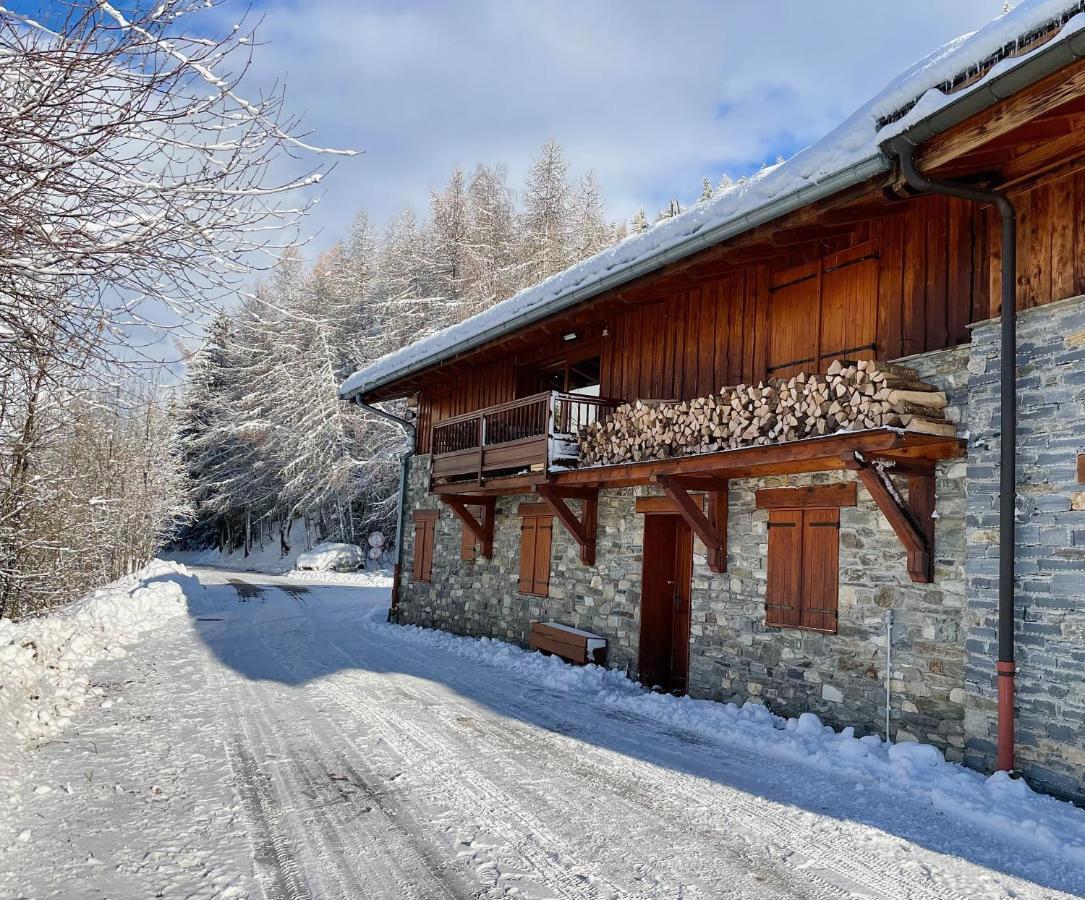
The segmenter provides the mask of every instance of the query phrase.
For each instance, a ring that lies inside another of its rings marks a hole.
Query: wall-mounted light
[[[562,339],[567,342],[575,341],[578,337],[577,332],[570,332],[563,335]]]

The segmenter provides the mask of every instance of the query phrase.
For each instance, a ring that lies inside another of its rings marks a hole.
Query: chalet
[[[365,405],[406,398],[413,411],[401,519],[404,566],[396,570],[394,620],[557,649],[605,638],[607,663],[662,689],[726,701],[754,700],[786,715],[811,710],[828,722],[901,740],[922,739],[978,770],[1013,769],[1048,792],[1085,800],[1085,433],[1085,17],[1082,3],[1027,2],[912,68],[818,143],[761,175],[440,333],[385,357],[345,381],[342,396]]]

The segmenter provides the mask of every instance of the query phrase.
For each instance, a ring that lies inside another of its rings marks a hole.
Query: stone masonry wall
[[[974,768],[990,771],[995,759],[998,509],[999,320],[976,325],[971,345],[902,360],[949,393],[950,416],[969,438],[969,459],[940,463],[937,472],[936,569],[933,585],[915,585],[907,578],[903,548],[860,484],[858,505],[841,513],[839,634],[833,635],[764,626],[766,513],[753,508],[757,488],[847,480],[850,472],[731,482],[727,574],[710,573],[700,543],[695,544],[689,691],[694,696],[737,701],[753,699],[787,715],[812,710],[832,724],[880,734],[884,726],[885,610],[894,610],[891,704],[893,738],[928,740]],[[1035,787],[1078,800],[1085,800],[1085,485],[1076,484],[1076,455],[1085,452],[1085,296],[1026,311],[1019,317],[1019,382],[1017,573],[1017,762]],[[413,531],[408,522],[400,621],[524,643],[533,620],[554,619],[609,637],[611,665],[636,673],[644,517],[635,514],[635,497],[651,489],[604,491],[600,497],[597,566],[582,567],[574,541],[555,523],[549,599],[518,594],[519,528],[516,506],[526,498],[498,498],[494,560],[459,561],[460,524],[444,509],[437,525],[432,584],[410,583]],[[426,492],[429,457],[413,459],[408,509],[438,506]]]
[[[812,710],[834,726],[855,725],[859,734],[884,731],[885,689],[885,610],[895,610],[891,704],[894,737],[932,742],[956,760],[963,756],[964,660],[961,620],[964,603],[964,463],[944,463],[938,471],[935,584],[914,585],[907,576],[905,551],[861,484],[856,507],[841,510],[841,572],[839,634],[832,635],[764,625],[765,560],[767,512],[754,510],[754,493],[762,487],[792,486],[854,479],[851,473],[738,480],[731,482],[727,573],[718,575],[707,569],[704,546],[695,541],[691,620],[690,695],[710,699],[761,702],[788,716]],[[413,527],[406,528],[399,621],[525,644],[531,621],[551,619],[599,633],[610,640],[609,664],[636,674],[644,518],[635,512],[635,496],[655,493],[654,489],[638,488],[600,493],[596,567],[583,567],[575,541],[555,522],[549,598],[518,594],[520,522],[515,510],[524,497],[500,497],[497,501],[493,560],[460,561],[461,526],[449,509],[442,510],[436,528],[432,582],[412,583],[409,578],[413,556]],[[966,356],[959,350],[925,356],[923,373],[947,388],[957,407]],[[426,494],[430,458],[421,455],[412,460],[408,509],[439,508],[437,499]]]
[[[1076,455],[1085,452],[1085,298],[1077,297],[1029,310],[1018,316],[1018,489],[1016,547],[1017,764],[1036,787],[1081,801],[1085,798],[1085,485],[1076,484]],[[971,436],[967,474],[967,551],[966,574],[969,601],[966,678],[970,701],[966,717],[966,761],[975,768],[990,769],[995,758],[997,625],[1000,319],[979,324],[972,332],[971,380],[966,417]]]

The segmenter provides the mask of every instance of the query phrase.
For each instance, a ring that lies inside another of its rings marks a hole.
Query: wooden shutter
[[[548,596],[552,534],[552,516],[523,516],[522,521],[519,589],[520,593]]]
[[[818,369],[823,372],[834,359],[845,358],[850,360],[874,358],[877,335],[878,265],[875,244],[871,241],[825,259],[822,284],[819,362]]]
[[[837,629],[837,617],[839,570],[839,508],[816,508],[803,511],[802,562],[802,600],[801,623],[802,627],[835,633]]]
[[[414,513],[415,528],[413,554],[412,579],[416,581],[427,582],[431,581],[435,530],[438,514],[436,510],[419,510]]]
[[[821,290],[820,261],[778,272],[773,278],[770,290],[769,316],[768,355],[766,362],[769,376],[787,377],[803,371],[811,371],[817,368],[819,301]]]
[[[766,603],[766,624],[789,627],[799,627],[835,633],[837,628],[839,565],[839,508],[813,508],[809,509],[771,509],[769,515],[768,534]]]
[[[766,624],[786,626],[800,625],[803,516],[802,510],[779,509],[770,511],[768,527],[766,606]]]

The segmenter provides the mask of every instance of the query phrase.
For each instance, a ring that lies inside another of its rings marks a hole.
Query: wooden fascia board
[[[757,509],[779,509],[826,508],[855,507],[857,500],[857,489],[854,481],[825,485],[763,489],[755,491],[755,505]]]

